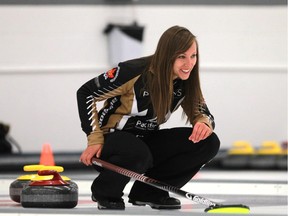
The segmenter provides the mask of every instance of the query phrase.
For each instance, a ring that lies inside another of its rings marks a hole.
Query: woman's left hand
[[[197,122],[193,127],[193,130],[191,135],[188,139],[195,143],[196,143],[207,138],[212,132],[211,128],[209,128],[206,124],[201,122]]]

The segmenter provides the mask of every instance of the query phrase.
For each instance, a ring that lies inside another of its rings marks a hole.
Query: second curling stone
[[[20,203],[20,195],[22,190],[25,186],[29,184],[31,179],[36,178],[34,177],[38,175],[34,173],[35,174],[24,175],[20,176],[10,184],[9,191],[10,198],[14,201]],[[24,171],[37,171],[41,168],[45,166],[43,165],[27,165],[23,167]]]
[[[10,184],[9,191],[10,198],[14,201],[20,203],[20,196],[23,188],[31,182],[31,180],[36,179],[36,178],[39,180],[48,180],[52,178],[52,176],[38,176],[37,172],[33,174],[23,175],[18,177],[17,179]],[[65,169],[63,167],[59,166],[53,166],[35,165],[26,165],[22,168],[26,172],[43,170],[44,169],[52,169],[58,171],[56,172],[61,172]],[[64,178],[64,180],[69,180],[69,182],[73,183],[73,185],[77,184],[73,182],[67,177]]]
[[[38,172],[38,176],[49,175],[53,175],[53,178],[50,180],[32,181],[30,184],[23,188],[21,195],[21,205],[24,207],[51,208],[73,208],[77,205],[78,201],[78,190],[76,187],[72,187],[68,182],[64,181],[61,177],[56,171],[52,170],[43,170]]]

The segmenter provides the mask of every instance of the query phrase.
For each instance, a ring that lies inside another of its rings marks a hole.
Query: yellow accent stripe
[[[44,168],[44,165],[40,165],[36,164],[38,165],[25,165],[23,168],[24,171],[37,171],[41,169],[43,166]]]
[[[207,213],[213,213],[230,214],[248,214],[250,213],[250,209],[249,208],[241,207],[218,207],[214,209],[212,209],[207,211]]]

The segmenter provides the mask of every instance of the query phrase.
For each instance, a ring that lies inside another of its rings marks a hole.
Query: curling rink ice
[[[287,208],[287,196],[288,192],[287,181],[287,173],[285,170],[279,171],[244,170],[237,171],[202,170],[186,185],[182,189],[188,192],[199,195],[217,202],[225,204],[243,204],[250,207],[250,215],[273,216],[288,215]],[[183,207],[179,210],[156,210],[152,209],[148,206],[142,207],[131,205],[128,201],[128,194],[133,182],[133,180],[127,185],[124,191],[124,198],[126,207],[125,211],[97,210],[97,204],[91,201],[90,185],[95,176],[89,172],[78,172],[66,171],[62,174],[71,178],[79,186],[79,197],[77,207],[70,209],[24,208],[18,203],[12,201],[9,196],[9,189],[10,183],[14,181],[18,176],[24,174],[20,172],[5,174],[0,173],[0,216],[50,216],[51,214],[64,216],[69,215],[109,215],[113,216],[118,215],[139,215],[143,216],[158,215],[188,215],[192,216],[197,215],[208,215],[204,212],[205,206],[195,203],[185,198],[172,194],[170,195],[180,199]],[[98,175],[95,171],[94,175]]]

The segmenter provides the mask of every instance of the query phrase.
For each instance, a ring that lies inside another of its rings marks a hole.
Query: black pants
[[[199,170],[203,166],[211,160],[218,153],[220,142],[216,134],[212,133],[208,138],[198,143],[194,143],[188,139],[192,132],[192,128],[173,128],[171,129],[163,129],[142,137],[138,137],[131,133],[120,131],[114,132],[106,135],[101,157],[101,159],[139,173],[145,173],[145,175],[173,186],[180,187],[184,186]],[[124,188],[130,179],[120,174],[101,168],[94,166],[100,173],[91,186],[92,193],[96,199],[106,198],[115,199],[122,197]],[[140,200],[152,200],[164,196],[168,196],[168,192],[150,186],[136,180],[130,192],[129,198]]]

